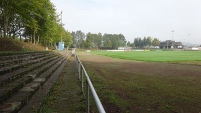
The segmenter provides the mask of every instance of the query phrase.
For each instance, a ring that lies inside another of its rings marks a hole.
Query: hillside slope
[[[31,43],[28,43],[17,40],[6,38],[0,38],[0,52],[11,51],[44,51],[45,49],[45,47],[39,45],[35,45]]]

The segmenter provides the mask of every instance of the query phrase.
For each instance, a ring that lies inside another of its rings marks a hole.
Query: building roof
[[[184,45],[180,42],[176,42],[171,40],[167,40],[159,43],[161,44],[158,46],[168,46],[166,45],[171,46],[182,46]]]
[[[178,46],[182,46],[184,45],[180,42],[175,42],[174,46],[175,45]]]

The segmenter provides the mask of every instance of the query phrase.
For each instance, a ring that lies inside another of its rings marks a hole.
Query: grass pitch
[[[176,63],[199,64],[200,66],[201,62],[201,51],[140,51],[122,52],[116,52],[98,51],[91,52],[99,55],[107,56],[115,58],[125,59],[130,60],[144,61],[151,62],[165,62]]]

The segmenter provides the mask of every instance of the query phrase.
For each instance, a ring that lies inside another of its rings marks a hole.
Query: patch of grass
[[[95,51],[91,53],[95,54],[102,55],[111,57],[116,58],[131,60],[145,61],[152,62],[171,62],[173,63],[186,62],[201,61],[201,52],[199,51],[141,51],[123,52],[115,52],[99,51]]]
[[[77,70],[76,70],[74,58],[70,58],[62,73],[59,77],[52,90],[52,91],[49,96],[45,101],[42,108],[43,108],[43,113],[51,113],[55,112],[62,113],[83,113],[86,111],[85,98],[81,92],[80,83],[80,82],[77,78]]]

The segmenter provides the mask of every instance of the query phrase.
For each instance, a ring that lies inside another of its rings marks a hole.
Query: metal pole
[[[187,42],[190,42],[190,34],[187,35],[189,36],[188,39],[189,41]]]
[[[87,84],[86,89],[86,106],[87,104],[86,112],[89,113],[90,113],[89,108],[90,110],[90,106],[89,93],[89,88],[90,90],[88,82],[86,81],[87,82],[86,86]]]
[[[62,10],[61,12],[61,28],[62,26]],[[62,41],[62,32],[61,34],[61,43]]]
[[[79,63],[77,55],[76,54],[76,58],[77,62],[76,61],[77,65],[77,69],[79,64]]]
[[[170,31],[172,32],[172,42],[174,39],[173,34],[174,36],[174,30]]]
[[[61,12],[61,26],[62,24],[62,10]]]
[[[77,57],[74,53],[75,60],[76,66],[77,64]],[[73,53],[72,50],[71,52]],[[73,55],[73,54],[72,53],[72,55]]]
[[[94,99],[97,107],[99,111],[99,113],[106,113],[101,103],[95,90],[87,74],[86,75],[87,82],[88,84]]]
[[[79,81],[81,77],[80,76],[80,66],[81,68],[80,64],[81,65],[79,61],[78,69]]]
[[[84,72],[83,68],[82,67],[82,71],[81,80],[81,86],[82,92],[84,92],[83,88],[83,84]]]

